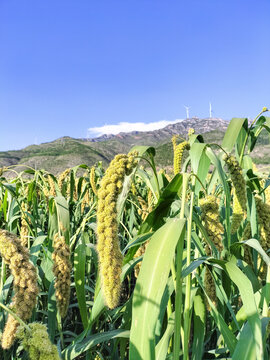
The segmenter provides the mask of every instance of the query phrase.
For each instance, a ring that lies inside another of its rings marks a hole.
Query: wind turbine
[[[189,111],[191,107],[185,106],[184,104],[184,106],[186,110],[186,119],[189,119]]]
[[[212,116],[212,105],[210,101],[209,103],[209,117],[211,120]]]

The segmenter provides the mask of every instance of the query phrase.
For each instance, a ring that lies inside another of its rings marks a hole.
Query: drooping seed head
[[[121,282],[120,278],[122,266],[123,257],[120,250],[118,235],[117,212],[117,199],[122,190],[125,176],[130,174],[133,168],[137,165],[136,157],[135,159],[136,154],[132,153],[128,155],[120,154],[113,159],[105,173],[100,185],[98,192],[97,226],[97,235],[98,239],[97,248],[99,256],[99,260],[102,283],[102,289],[106,304],[109,308],[113,308],[118,305],[121,288]]]
[[[59,311],[61,317],[65,317],[67,313],[69,303],[70,295],[71,274],[72,266],[70,260],[70,250],[68,245],[66,244],[64,236],[60,236],[57,232],[55,235],[53,243],[54,251],[52,255],[52,259],[54,264],[53,267],[53,272],[55,276],[55,292],[57,304]]]
[[[188,142],[186,141],[183,142],[179,144],[174,147],[174,173],[177,174],[181,171],[181,165],[182,161],[183,153],[185,149],[189,150],[190,147]]]
[[[29,259],[29,253],[28,249],[21,245],[21,241],[15,235],[4,230],[0,230],[0,253],[3,258],[10,269],[14,279],[14,294],[11,307],[14,312],[23,320],[27,320],[31,317],[34,306],[35,308],[37,293],[38,295],[37,276],[36,269]],[[16,331],[19,325],[18,321],[14,319],[10,314],[8,317],[2,337],[2,346],[5,350],[11,347],[15,339]]]
[[[223,250],[222,235],[224,232],[223,226],[220,221],[219,216],[219,206],[216,197],[213,195],[208,195],[204,198],[200,199],[199,204],[201,208],[201,218],[204,223],[205,229],[209,237],[212,241],[217,249],[217,250],[221,252]]]
[[[49,338],[46,326],[40,323],[32,323],[28,325],[30,327],[30,331],[26,330],[24,327],[20,326],[17,333],[17,337],[21,342],[23,347],[28,353],[30,360],[60,360],[59,354],[56,346],[52,344]]]
[[[246,206],[247,200],[246,189],[246,185],[242,170],[239,163],[233,155],[225,154],[223,158],[228,167],[230,173],[233,186],[233,192],[234,196],[233,205],[233,213],[231,233],[235,233],[240,225],[246,213]]]

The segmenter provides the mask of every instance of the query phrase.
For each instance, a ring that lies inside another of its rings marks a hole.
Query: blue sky
[[[18,149],[30,144],[50,141],[62,136],[86,137],[88,128],[98,128],[101,134],[105,125],[115,125],[123,122],[140,123],[139,129],[143,129],[145,124],[168,121],[185,118],[185,105],[190,105],[190,116],[208,117],[209,100],[212,104],[214,116],[229,119],[233,117],[254,117],[264,105],[270,107],[270,19],[270,0],[226,0],[183,1],[169,0],[42,0],[0,0],[0,113],[1,135],[0,150]]]

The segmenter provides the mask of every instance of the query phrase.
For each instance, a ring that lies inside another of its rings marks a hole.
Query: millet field
[[[71,168],[56,176],[45,171],[30,168],[18,173],[15,166],[0,169],[0,300],[1,360],[73,360],[166,360],[232,359],[237,360],[266,360],[270,358],[270,310],[270,176],[262,169],[256,167],[252,160],[252,152],[262,131],[270,132],[270,118],[263,115],[268,109],[264,108],[251,123],[246,119],[235,118],[231,120],[221,145],[205,143],[203,137],[190,129],[187,138],[173,137],[174,162],[171,166],[171,171],[160,169],[155,161],[155,148],[146,146],[136,146],[127,154],[118,154],[105,170],[100,162],[92,167],[81,165]]]

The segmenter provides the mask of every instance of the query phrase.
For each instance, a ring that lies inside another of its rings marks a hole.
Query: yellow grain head
[[[78,200],[78,190],[79,178],[76,178],[75,180],[73,194],[73,200],[76,201]]]
[[[169,174],[165,173],[165,176],[169,183],[172,179],[171,176]]]
[[[257,212],[258,222],[260,226],[261,244],[264,250],[267,251],[270,247],[270,207],[267,203],[263,202],[262,198],[258,196],[255,196],[256,208]]]
[[[146,201],[140,196],[137,196],[137,199],[140,205],[140,209],[138,210],[138,214],[141,215],[142,220],[144,221],[148,215],[149,213],[148,209],[148,205]]]
[[[208,267],[206,265],[204,280],[204,287],[206,292],[210,299],[213,303],[215,307],[217,306],[217,302],[216,289],[215,283],[212,275]],[[206,300],[207,308],[210,312],[211,308],[206,298]]]
[[[89,205],[90,201],[90,197],[88,183],[85,177],[84,176],[84,181],[83,179],[82,185],[86,183],[84,190],[85,192],[82,200],[81,209],[82,213],[83,213],[86,206]]]
[[[27,214],[26,214],[28,211],[28,206],[26,202],[22,202],[21,207],[21,225],[20,234],[21,242],[23,246],[27,247],[28,243],[28,237],[29,233],[28,228],[28,224],[27,220],[30,221],[30,220]]]
[[[246,245],[244,245],[244,260],[246,263],[252,267],[253,265],[252,255],[250,247]],[[252,236],[251,226],[250,222],[248,222],[243,232],[242,241],[249,240]]]
[[[11,307],[22,320],[28,320],[31,316],[36,303],[36,299],[38,292],[36,269],[30,261],[29,258],[29,252],[27,248],[23,247],[19,239],[15,235],[4,230],[0,230],[0,251],[1,255],[10,269],[14,280],[14,294]],[[19,324],[11,315],[8,316],[7,322],[2,337],[2,345],[3,349],[7,349],[11,347],[15,339],[15,334]]]
[[[53,178],[51,177],[53,176],[48,175],[47,179],[48,187],[49,190],[48,191],[49,196],[55,197],[56,195],[55,183]]]
[[[136,196],[137,192],[136,186],[135,185],[133,181],[131,184],[131,189],[130,189],[132,194],[134,195],[132,196]]]
[[[148,209],[150,213],[152,210],[152,209],[154,198],[153,194],[150,188],[148,191],[147,201],[148,205]]]
[[[105,173],[98,191],[97,227],[97,236],[98,240],[97,247],[99,258],[100,271],[102,282],[102,289],[105,301],[109,308],[114,308],[118,305],[121,291],[121,282],[120,278],[122,267],[122,263],[123,257],[120,250],[118,235],[117,210],[117,199],[122,190],[125,176],[130,174],[137,163],[135,158],[136,154],[133,153],[128,155],[118,154],[111,162]]]
[[[100,356],[98,354],[96,355],[94,360],[102,360]]]
[[[188,142],[186,141],[183,142],[175,146],[174,151],[174,174],[178,174],[181,170],[181,165],[182,161],[183,153],[185,149],[189,150],[190,147]]]
[[[257,212],[257,216],[260,229],[260,241],[261,245],[265,252],[269,251],[270,245],[270,205],[267,204],[263,202],[262,198],[259,196],[255,196],[256,208]],[[267,266],[265,262],[263,261],[262,265],[261,276],[262,279],[265,279],[267,271]]]
[[[173,145],[173,149],[175,152],[175,149],[177,145],[177,143],[178,135],[174,135],[171,140]]]
[[[237,231],[246,213],[246,205],[247,199],[245,178],[244,180],[242,169],[236,159],[233,155],[227,155],[227,154],[222,157],[227,165],[231,178],[233,186],[233,208],[232,223],[231,232],[234,233]]]
[[[235,188],[233,188],[233,207],[232,211],[231,228],[231,234],[232,234],[236,233],[244,217],[244,212],[239,201],[237,196],[236,195]]]
[[[266,204],[270,205],[270,186],[268,186],[265,190],[265,200]]]
[[[69,176],[71,169],[69,168],[65,170],[58,176],[57,182],[58,180],[58,185],[59,189],[61,192],[62,194],[63,192],[63,186],[66,179],[69,179]]]
[[[223,226],[220,221],[219,216],[219,207],[217,202],[217,198],[213,195],[208,195],[204,198],[200,199],[199,204],[201,208],[201,218],[204,223],[205,229],[211,241],[212,241],[219,252],[223,251],[222,235],[224,232]]]
[[[91,166],[90,175],[90,184],[93,191],[96,196],[98,193],[96,185],[95,176],[95,166],[93,166],[92,168]]]
[[[72,266],[70,260],[70,250],[68,245],[66,244],[64,236],[59,236],[59,233],[55,234],[53,243],[54,251],[52,255],[53,263],[53,270],[55,277],[55,292],[57,304],[58,309],[61,317],[65,317],[67,313],[69,303],[70,295],[71,274]]]
[[[145,252],[147,248],[149,241],[147,241],[141,245],[136,252],[134,256],[134,259],[139,257],[143,255],[144,255]],[[140,262],[136,264],[134,268],[135,277],[137,278],[139,274],[141,266],[141,262]]]

